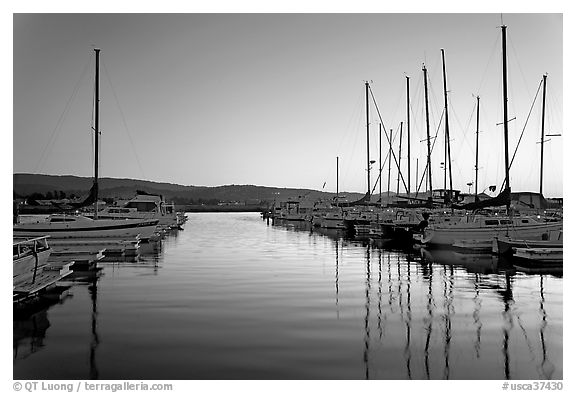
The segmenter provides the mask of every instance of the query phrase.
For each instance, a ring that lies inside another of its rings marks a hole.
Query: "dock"
[[[74,266],[74,261],[55,261],[41,267],[25,280],[19,282],[13,289],[13,302],[18,302],[36,296],[45,290],[57,285],[60,280],[72,274],[71,266]]]

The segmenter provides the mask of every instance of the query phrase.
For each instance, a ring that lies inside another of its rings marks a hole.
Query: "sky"
[[[480,96],[480,115],[478,192],[504,181],[504,168],[502,97],[501,23],[507,24],[509,123],[511,158],[522,131],[524,135],[511,168],[511,190],[539,192],[542,87],[537,95],[542,76],[547,73],[545,133],[562,135],[545,138],[544,196],[563,196],[563,14],[474,13],[412,13],[268,14],[264,13],[174,14],[54,14],[15,13],[13,19],[13,172],[93,176],[94,150],[92,125],[95,46],[101,49],[100,176],[203,186],[234,184],[336,190],[336,157],[339,157],[339,190],[365,193],[367,152],[365,82],[369,80],[375,103],[369,100],[370,159],[375,161],[371,171],[371,186],[378,193],[379,126],[393,133],[395,155],[399,154],[399,128],[403,121],[401,169],[407,180],[406,75],[410,78],[411,188],[413,192],[426,164],[426,129],[422,64],[428,69],[430,132],[435,143],[432,155],[433,188],[444,188],[443,86],[441,48],[445,49],[453,186],[467,193],[474,179],[476,124],[476,96]],[[388,189],[387,138],[382,134],[383,192]],[[398,175],[393,162],[389,188],[396,192]]]

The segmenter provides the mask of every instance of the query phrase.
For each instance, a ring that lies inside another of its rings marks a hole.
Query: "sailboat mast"
[[[401,173],[401,164],[402,144],[402,140],[403,126],[403,122],[401,122],[400,125],[400,135],[399,148],[398,165],[398,169],[397,188],[397,196],[399,193],[399,188]]]
[[[367,195],[370,195],[371,190],[370,189],[370,159],[369,136],[369,84],[367,80],[365,83],[366,105],[366,118],[367,152]]]
[[[481,97],[477,96],[477,104],[476,123],[477,127],[476,132],[476,141],[475,162],[475,201],[478,201],[478,167],[479,145],[479,112],[480,98]]]
[[[409,82],[409,78],[410,77],[406,76],[407,98],[407,153],[408,159],[407,157],[408,162],[407,167],[408,172],[407,177],[408,184],[407,189],[408,196],[410,196],[410,172],[411,174],[410,161],[411,158],[410,153],[410,113]]]
[[[95,198],[94,205],[94,219],[97,219],[98,211],[98,174],[99,152],[99,63],[100,49],[94,49],[95,53],[95,89],[94,112],[94,120],[95,142],[95,152],[94,185]]]
[[[447,157],[445,157],[445,183],[446,181],[446,170],[448,167],[449,179],[449,184],[450,188],[448,194],[450,202],[452,198],[453,187],[452,180],[451,155],[450,148],[449,120],[448,111],[448,96],[446,76],[445,59],[445,54],[444,49],[441,49],[442,56],[443,70],[444,101],[445,127],[445,146]],[[446,189],[446,185],[444,188]]]
[[[393,129],[390,129],[389,147],[388,162],[389,160],[388,173],[388,177],[387,198],[387,204],[391,203],[390,202],[390,188],[391,172],[391,168],[392,148],[392,141]]]
[[[430,188],[430,196],[432,199],[432,189],[433,191],[432,182],[432,178],[431,155],[430,129],[429,119],[428,98],[427,75],[427,70],[424,64],[423,67],[424,78],[425,98],[425,107],[426,121],[427,143],[427,162],[428,180],[428,184]]]
[[[505,187],[510,190],[509,163],[508,140],[508,110],[507,103],[508,99],[507,94],[507,69],[506,46],[506,25],[501,25],[502,33],[502,50],[503,54],[502,58],[503,66],[503,116],[505,151]],[[510,200],[507,203],[507,210],[510,206]]]
[[[338,208],[339,200],[339,158],[337,155],[336,160],[336,205]]]
[[[541,136],[541,157],[540,180],[540,184],[539,191],[542,196],[543,194],[543,173],[544,151],[544,142],[545,133],[544,129],[545,125],[545,107],[546,91],[546,87],[547,75],[543,75],[543,89],[542,112],[542,120],[541,125],[542,123]]]
[[[379,166],[380,170],[379,183],[379,195],[380,205],[382,205],[381,196],[382,198],[382,181],[381,177],[382,161],[382,123],[380,123],[379,126]]]

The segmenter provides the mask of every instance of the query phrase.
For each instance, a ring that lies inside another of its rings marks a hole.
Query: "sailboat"
[[[95,154],[94,182],[87,200],[94,203],[95,215],[94,219],[83,216],[71,214],[57,214],[51,215],[42,220],[24,223],[18,223],[13,226],[13,237],[35,237],[47,235],[53,239],[118,238],[134,238],[138,237],[143,240],[150,239],[156,230],[158,219],[126,219],[122,220],[102,219],[97,219],[98,181],[98,148],[99,126],[99,61],[100,49],[95,49],[95,78],[94,111]]]
[[[556,222],[540,222],[531,217],[509,215],[505,216],[467,215],[457,222],[449,222],[445,224],[434,225],[426,229],[422,243],[434,246],[452,246],[455,242],[472,240],[481,241],[507,237],[529,240],[549,239],[551,234],[562,230],[562,221]],[[510,185],[508,147],[507,88],[506,37],[506,25],[501,26],[502,32],[503,74],[503,103],[505,154],[505,187],[499,195],[492,199],[469,204],[460,207],[471,210],[492,206],[506,206],[509,213],[511,189]]]

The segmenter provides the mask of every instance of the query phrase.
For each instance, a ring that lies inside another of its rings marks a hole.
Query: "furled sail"
[[[484,208],[491,207],[505,206],[510,204],[511,196],[511,192],[510,188],[505,188],[500,194],[493,198],[488,199],[476,202],[473,202],[462,205],[453,204],[451,207],[455,209],[470,210],[476,210]]]
[[[366,205],[370,203],[371,196],[369,192],[367,192],[362,198],[356,201],[348,202],[340,202],[339,205],[341,207],[349,207],[361,205]]]

